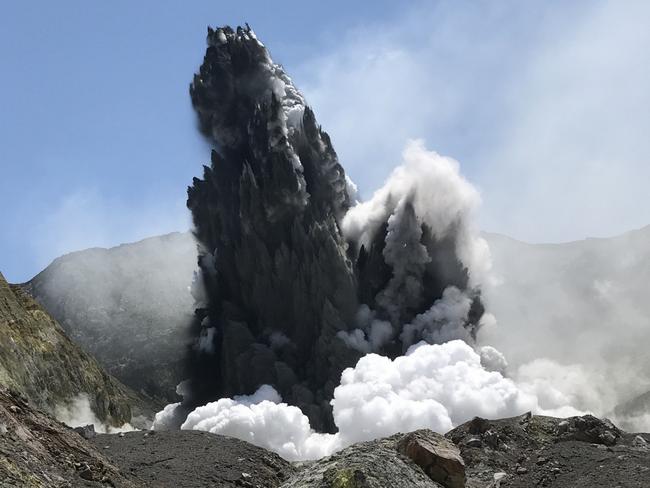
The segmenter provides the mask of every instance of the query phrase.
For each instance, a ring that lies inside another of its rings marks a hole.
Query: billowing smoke
[[[499,235],[486,235],[500,285],[482,287],[482,299],[499,324],[489,335],[486,327],[479,334],[479,342],[493,345],[507,356],[512,376],[525,364],[537,360],[556,365],[547,371],[535,367],[551,384],[562,385],[579,406],[600,416],[610,415],[617,404],[615,420],[627,429],[648,431],[644,418],[650,407],[650,360],[647,348],[650,326],[648,279],[650,275],[650,227],[603,239],[584,239],[589,236],[610,236],[649,224],[650,199],[645,198],[650,177],[649,154],[650,102],[650,64],[642,61],[650,44],[650,30],[641,27],[650,13],[649,2],[588,2],[567,10],[567,3],[539,2],[537,11],[522,3],[484,2],[474,10],[458,2],[418,2],[391,19],[342,32],[337,43],[320,57],[309,59],[298,69],[307,96],[330,132],[348,172],[376,185],[396,162],[404,138],[431,134],[438,144],[472,168],[485,203],[480,215],[484,230],[496,230],[529,241],[520,243]],[[531,244],[527,242],[559,242],[569,239],[577,241],[560,244]],[[570,371],[575,387],[564,380],[564,370]],[[630,411],[640,422],[629,423]],[[517,18],[517,22],[504,22],[504,17]]]
[[[605,239],[589,239],[561,244],[528,244],[495,234],[486,234],[494,263],[493,279],[483,287],[483,297],[490,311],[496,316],[498,324],[483,327],[478,336],[479,343],[497,347],[509,359],[511,376],[527,381],[534,379],[540,392],[551,386],[562,394],[577,408],[590,411],[599,416],[608,416],[622,427],[634,431],[647,431],[646,415],[650,410],[650,395],[639,396],[650,390],[650,356],[647,351],[650,310],[647,298],[647,277],[650,270],[650,227]]]
[[[274,450],[289,459],[316,459],[354,442],[425,427],[444,432],[475,415],[499,418],[529,411],[557,415],[575,415],[574,397],[530,366],[510,379],[506,357],[488,344],[475,344],[481,327],[495,328],[495,318],[484,310],[480,289],[489,282],[490,252],[471,222],[480,199],[477,191],[460,175],[458,162],[426,150],[422,141],[408,141],[401,164],[369,201],[359,203],[327,137],[304,100],[250,29],[209,29],[208,51],[190,90],[203,132],[215,142],[211,165],[187,192],[199,243],[199,277],[204,286],[194,325],[196,342],[190,351],[191,377],[178,388],[185,400],[158,413],[154,427],[196,429],[235,436]]]
[[[354,186],[339,163],[328,135],[320,128],[301,94],[249,28],[225,28],[208,31],[208,47],[203,63],[189,90],[204,133],[215,144],[211,164],[188,190],[188,207],[192,211],[199,248],[199,284],[203,285],[194,323],[195,342],[189,354],[190,373],[176,423],[198,406],[219,398],[250,395],[262,384],[272,385],[286,402],[303,410],[316,430],[336,431],[330,400],[344,368],[354,365],[364,354],[373,351],[394,359],[418,341],[438,342],[458,338],[473,342],[484,311],[478,288],[490,264],[486,245],[470,225],[472,214],[479,201],[478,192],[460,175],[457,162],[426,150],[421,140],[407,143],[401,165],[369,202],[358,203]]]
[[[423,340],[429,343],[438,343],[456,339],[472,340],[474,331],[468,324],[480,318],[480,312],[471,308],[477,306],[476,291],[490,269],[490,257],[487,245],[471,225],[473,213],[480,202],[478,191],[460,175],[458,162],[426,150],[422,141],[409,141],[403,152],[403,162],[391,175],[383,187],[368,201],[359,203],[348,211],[342,221],[341,227],[345,237],[361,249],[360,254],[365,258],[368,249],[383,248],[381,252],[385,266],[390,269],[391,277],[374,296],[374,303],[380,314],[391,321],[377,320],[377,313],[367,308],[360,309],[361,327],[348,332],[338,332],[348,345],[363,352],[384,351],[384,346],[395,338],[401,344],[402,353],[411,345]],[[440,283],[436,299],[432,302],[427,293],[435,280]],[[422,303],[430,303],[429,308],[422,311]],[[447,286],[442,285],[445,277],[449,279]],[[415,310],[421,310],[418,314],[408,313]]]
[[[426,149],[422,140],[413,140],[408,142],[402,153],[403,161],[392,173],[383,187],[376,192],[370,200],[360,203],[347,212],[342,222],[343,233],[347,239],[368,247],[381,226],[388,222],[388,233],[384,251],[386,263],[391,265],[397,273],[391,285],[396,286],[400,281],[399,273],[408,276],[410,265],[415,273],[431,261],[432,257],[422,242],[423,224],[434,239],[441,242],[452,236],[459,261],[468,270],[471,285],[480,285],[490,268],[490,259],[487,243],[481,238],[473,227],[473,215],[480,202],[480,196],[474,187],[460,174],[458,162]]]
[[[339,431],[335,434],[316,433],[300,409],[282,402],[277,392],[268,385],[261,386],[253,395],[221,399],[198,408],[188,415],[181,428],[208,431],[214,433],[233,436],[272,450],[290,460],[317,459],[353,443],[426,427],[444,433],[460,423],[476,415],[489,418],[512,416],[528,411],[542,414],[575,415],[578,411],[568,406],[563,398],[541,398],[536,395],[535,385],[515,383],[498,372],[483,368],[483,357],[465,342],[456,340],[439,345],[418,344],[410,348],[405,355],[392,360],[384,356],[369,354],[360,359],[355,367],[346,369],[332,399],[334,421]],[[157,415],[155,428],[163,428],[177,406],[171,405]]]

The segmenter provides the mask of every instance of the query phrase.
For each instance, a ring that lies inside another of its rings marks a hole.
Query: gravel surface
[[[160,488],[231,487],[277,487],[295,471],[290,464],[275,454],[242,441],[233,438],[196,431],[179,431],[169,432],[139,431],[116,435],[97,435],[91,441],[97,449],[121,468],[122,472],[144,485]]]

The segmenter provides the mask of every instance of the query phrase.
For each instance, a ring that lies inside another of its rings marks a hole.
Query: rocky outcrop
[[[601,444],[607,446],[614,446],[623,433],[610,421],[606,419],[602,420],[590,415],[586,415],[582,417],[575,417],[562,421],[558,424],[557,437],[558,442],[571,440],[575,440],[595,444]]]
[[[447,488],[465,488],[465,466],[458,449],[455,445],[440,435],[427,430],[421,430],[404,435],[397,444],[398,451],[413,460],[431,479],[440,483]]]
[[[508,419],[490,420],[476,418],[450,431],[446,436],[458,446],[466,466],[468,487],[478,488],[502,486],[521,488],[535,486],[559,488],[563,487],[584,488],[617,486],[628,488],[646,488],[650,475],[650,450],[647,446],[646,438],[650,439],[650,435],[629,434],[620,430],[610,422],[589,415],[564,419],[527,414],[522,416]]]
[[[145,485],[134,482],[121,473],[119,468],[88,443],[77,433],[32,407],[25,398],[4,388],[0,388],[0,488],[22,487],[27,488],[53,488],[95,486],[110,486],[124,488],[133,488]]]
[[[305,463],[301,470],[282,486],[282,488],[379,488],[388,487],[415,488],[464,488],[464,483],[462,461],[455,446],[431,431],[422,430],[408,435],[398,434],[387,438],[355,444],[333,455],[312,463]],[[445,483],[439,482],[443,478]]]
[[[196,264],[196,243],[189,233],[173,233],[107,249],[97,248],[71,253],[58,258],[24,286],[36,299],[62,326],[70,338],[98,360],[108,372],[130,387],[167,403],[177,401],[176,387],[184,377],[184,363],[189,334],[189,325],[193,317],[194,301],[190,289]]]
[[[149,413],[148,403],[106,373],[95,360],[85,353],[68,338],[58,323],[45,312],[20,286],[8,284],[0,273],[0,385],[21,393],[36,406],[51,413],[58,407],[65,407],[81,396],[86,398],[93,413],[100,421],[113,426],[119,426],[132,420],[132,406],[137,408],[139,413]]]

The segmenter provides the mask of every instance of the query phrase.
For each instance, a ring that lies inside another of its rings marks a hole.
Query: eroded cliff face
[[[132,392],[104,372],[94,359],[86,354],[66,336],[60,325],[45,312],[20,286],[8,284],[0,273],[0,384],[22,394],[37,407],[55,415],[57,407],[65,408],[81,395],[88,398],[90,408],[98,420],[110,426],[120,426],[132,420],[131,404],[142,408],[145,404]]]
[[[204,287],[193,328],[196,340],[190,351],[190,379],[180,388],[185,396],[184,411],[216,398],[251,393],[261,384],[273,384],[286,402],[301,407],[317,430],[333,430],[329,401],[343,369],[354,364],[363,354],[372,350],[395,358],[418,337],[423,328],[411,327],[412,334],[403,335],[403,327],[425,312],[451,287],[463,294],[468,306],[462,319],[468,338],[472,337],[483,311],[477,291],[470,289],[468,272],[457,255],[458,234],[453,228],[437,233],[417,212],[413,202],[417,195],[399,195],[363,230],[364,240],[342,233],[342,220],[354,204],[353,187],[338,160],[330,140],[283,68],[272,61],[267,50],[248,27],[233,29],[226,27],[208,31],[206,57],[189,90],[203,132],[214,144],[211,163],[188,190],[188,206],[192,213],[199,247],[200,278]]]

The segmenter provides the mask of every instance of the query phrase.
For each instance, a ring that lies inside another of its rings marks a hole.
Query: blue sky
[[[650,113],[650,38],[645,25],[650,9],[646,2],[515,2],[394,2],[377,0],[353,2],[226,2],[218,1],[4,2],[0,8],[0,254],[0,270],[11,281],[25,281],[62,253],[93,246],[108,246],[190,226],[184,206],[186,187],[208,159],[209,149],[197,132],[188,94],[188,83],[203,58],[206,25],[249,23],[306,94],[324,128],[329,131],[342,162],[367,197],[399,162],[401,149],[408,138],[424,138],[428,148],[460,160],[462,171],[482,192],[483,204],[478,225],[530,241],[557,241],[617,233],[650,223],[650,200],[647,195]]]

